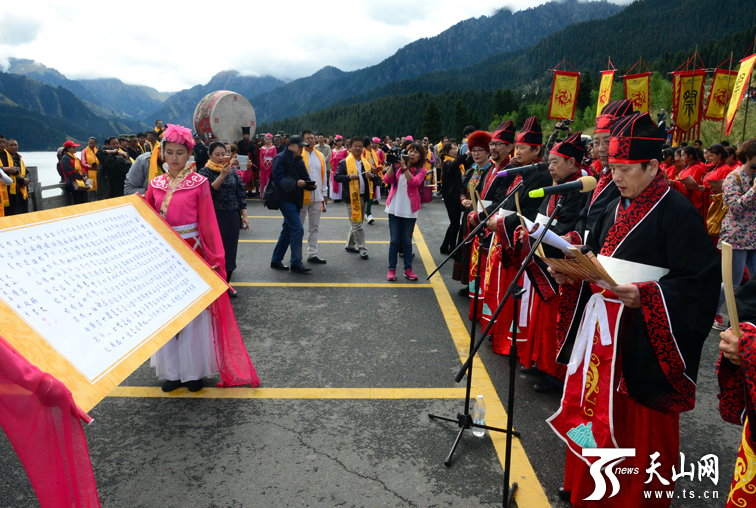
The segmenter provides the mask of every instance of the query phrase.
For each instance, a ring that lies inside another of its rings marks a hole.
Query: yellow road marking
[[[233,287],[317,287],[344,288],[431,288],[433,284],[413,283],[324,283],[288,283],[266,282],[236,282],[232,283]]]
[[[225,388],[207,387],[197,392],[191,393],[184,387],[165,394],[160,387],[140,387],[118,386],[110,393],[109,397],[181,398],[248,399],[465,399],[465,388]]]
[[[526,454],[519,439],[513,436],[510,480],[519,484],[515,496],[517,505],[532,508],[550,507],[551,506]],[[431,283],[461,360],[466,361],[468,356],[470,341],[470,335],[441,277],[440,273],[436,273],[431,279]],[[486,425],[506,429],[507,416],[502,403],[479,356],[476,356],[473,362],[472,397],[482,393],[486,402]],[[415,227],[414,235],[418,250],[428,274],[437,268],[419,228]],[[489,432],[503,469],[505,463],[506,449],[506,433]]]
[[[277,243],[277,238],[272,240],[239,240],[239,242],[250,243]],[[325,244],[323,243],[332,244],[346,244],[346,241],[342,240],[318,240],[318,244]],[[390,244],[390,241],[366,241],[365,244]]]
[[[282,216],[272,215],[266,215],[264,216],[248,216],[249,219],[274,219],[283,220]],[[321,216],[321,220],[327,219],[332,220],[351,220],[350,217],[345,217]],[[388,218],[375,217],[374,220],[388,221]]]

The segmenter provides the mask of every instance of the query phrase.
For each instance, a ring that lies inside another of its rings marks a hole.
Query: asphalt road
[[[282,222],[278,213],[265,210],[259,201],[249,201],[252,231],[243,233],[233,283],[241,296],[232,301],[241,332],[262,384],[259,389],[214,389],[215,380],[206,380],[206,389],[191,395],[183,387],[166,398],[159,389],[160,383],[146,362],[89,413],[96,420],[85,429],[102,506],[108,508],[265,507],[502,506],[503,434],[477,438],[465,432],[449,469],[442,464],[457,434],[456,424],[428,419],[428,411],[453,417],[464,408],[464,385],[453,380],[466,354],[468,298],[455,295],[461,285],[451,280],[451,265],[444,266],[433,284],[423,279],[444,258],[437,252],[448,223],[443,203],[436,199],[421,210],[415,242],[420,249],[412,266],[421,280],[386,282],[389,232],[383,205],[374,207],[375,225],[365,225],[370,260],[343,251],[349,225],[344,204],[331,204],[321,223],[319,255],[329,262],[305,275],[270,270],[270,257]],[[516,380],[514,426],[523,434],[513,453],[513,478],[522,484],[516,499],[520,507],[569,506],[555,497],[563,478],[565,447],[544,422],[558,408],[559,394],[539,394],[532,390],[534,380],[518,373]],[[673,507],[724,507],[740,436],[740,428],[723,422],[717,412],[715,369],[718,339],[712,333],[702,358],[696,409],[681,417],[681,449],[688,464],[710,453],[719,457],[718,485],[707,479],[680,480],[676,491],[717,492],[719,499],[675,499]],[[508,389],[508,358],[494,354],[486,342],[474,369],[473,395],[485,393],[491,425],[503,425]],[[0,508],[39,507],[23,469],[4,435],[0,441]]]

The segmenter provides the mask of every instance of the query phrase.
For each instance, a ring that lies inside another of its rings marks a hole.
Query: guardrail
[[[65,185],[61,183],[43,186],[39,181],[38,176],[38,168],[35,166],[27,166],[27,174],[30,178],[30,182],[28,188],[29,198],[28,196],[29,211],[37,211],[63,207],[68,206],[73,204],[72,198],[65,190]],[[61,190],[60,194],[46,197],[42,194],[53,190]],[[87,201],[94,201],[95,192],[87,192]]]

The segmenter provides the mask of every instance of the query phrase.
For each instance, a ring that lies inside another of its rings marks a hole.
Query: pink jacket
[[[413,213],[417,211],[421,208],[420,189],[422,187],[426,174],[426,169],[423,167],[416,172],[413,177],[408,180],[407,185],[407,191]],[[388,173],[384,176],[384,181],[386,184],[391,186],[386,204],[387,207],[390,203],[397,190],[398,186],[396,175],[396,168],[400,166],[395,166],[394,172]]]

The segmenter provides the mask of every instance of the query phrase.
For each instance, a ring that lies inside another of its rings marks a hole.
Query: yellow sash
[[[0,184],[0,190],[2,194],[3,207],[7,207],[10,206],[8,188],[5,184]],[[7,150],[3,150],[5,151],[7,163],[9,167],[11,166],[12,158]],[[4,217],[4,210],[3,215]]]
[[[159,150],[153,150],[151,154],[149,168],[149,181],[151,181],[155,178],[165,173],[163,169],[158,163],[159,154]]]
[[[20,168],[20,172],[12,177],[14,180],[13,184],[9,188],[11,194],[16,194],[17,190],[17,186],[15,178],[17,177],[26,178],[27,174],[25,164],[23,160],[19,154]],[[28,199],[28,188],[25,186],[20,189],[22,195],[24,199]]]
[[[97,148],[91,149],[88,146],[82,153],[84,161],[91,167],[92,163],[93,164],[98,162],[96,156]],[[92,192],[96,192],[97,188],[97,174],[98,170],[94,169],[88,169],[89,178],[93,181],[92,188],[89,190]]]
[[[359,179],[349,181],[349,188],[353,222],[363,222],[363,216],[361,208],[361,199],[359,191]],[[357,175],[361,177],[358,171],[356,162],[353,155],[350,153],[345,160],[348,175]],[[370,167],[368,161],[362,156],[361,161],[363,165],[363,171]],[[369,182],[369,195],[372,200],[372,182]]]
[[[80,161],[74,154],[69,154],[74,162],[75,172],[79,173],[83,177],[84,175],[84,171]],[[83,178],[78,178],[77,177],[76,181],[79,186],[83,188],[85,187],[85,183]]]
[[[325,170],[325,164],[324,159],[321,153],[316,149],[312,151],[317,154],[320,161],[321,167],[321,183],[324,183],[326,181]],[[311,204],[311,196],[313,191],[304,191],[304,200],[303,204],[307,205]],[[304,162],[305,167],[309,174],[308,157],[308,153],[306,149],[302,150],[302,155]]]

